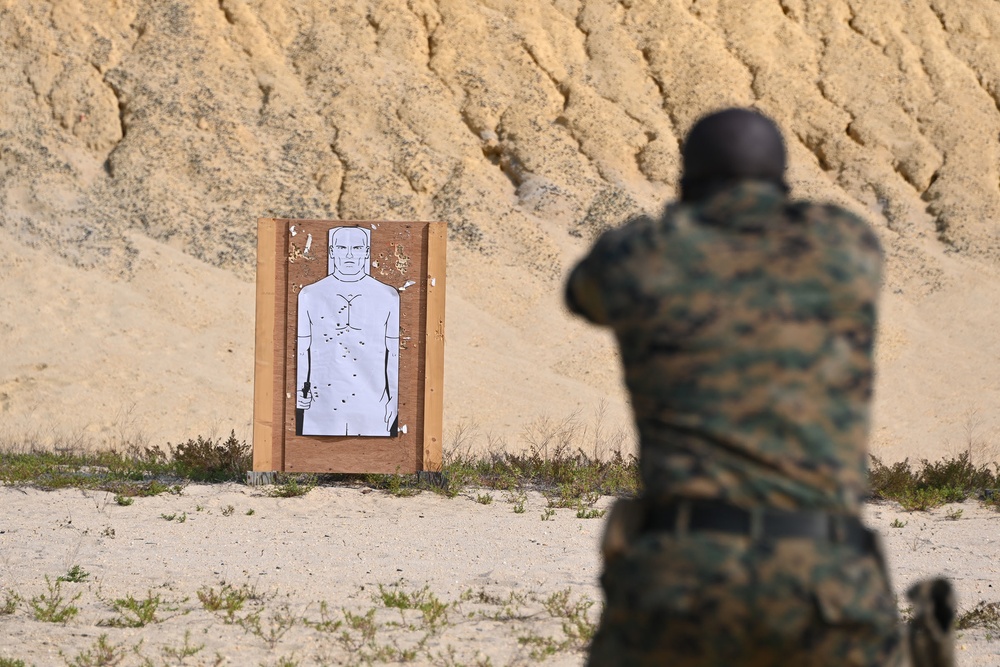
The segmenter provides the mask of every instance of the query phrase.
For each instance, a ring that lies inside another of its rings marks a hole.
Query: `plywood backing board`
[[[272,455],[272,463],[280,460],[281,466],[269,469],[293,472],[358,472],[407,473],[423,470],[441,470],[441,399],[443,391],[444,299],[445,268],[444,247],[447,226],[443,223],[415,222],[360,222],[275,219],[275,256],[280,253],[286,274],[275,271],[276,315],[281,321],[275,332],[274,389],[272,410],[274,443],[281,443],[281,456]],[[339,226],[365,226],[371,230],[371,276],[398,289],[400,300],[400,338],[398,392],[398,430],[395,437],[306,436],[296,434],[295,390],[296,380],[297,294],[303,288],[327,276],[328,229]],[[257,432],[255,416],[255,470],[264,470],[265,457],[257,455]],[[267,399],[263,391],[255,391],[255,411],[267,412],[258,402]],[[258,377],[265,371],[258,358]],[[434,323],[428,333],[428,318]],[[430,392],[430,404],[424,397]]]

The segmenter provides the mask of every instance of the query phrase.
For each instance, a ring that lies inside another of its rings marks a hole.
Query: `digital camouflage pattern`
[[[660,219],[641,217],[603,235],[570,276],[567,288],[568,307],[595,323],[612,327],[617,337],[640,436],[642,477],[648,497],[663,501],[677,496],[718,498],[740,505],[857,513],[866,487],[866,444],[872,383],[872,353],[882,256],[877,239],[865,222],[839,207],[789,201],[781,189],[767,182],[746,181],[697,203],[671,206]]]
[[[897,665],[906,660],[895,602],[880,553],[864,553],[856,547],[806,539],[757,540],[729,534],[641,532],[642,520],[629,515],[677,498],[712,498],[740,506],[816,510],[856,515],[866,488],[866,444],[872,383],[872,354],[882,257],[877,238],[863,221],[839,207],[790,201],[778,185],[746,180],[698,202],[672,205],[658,220],[643,216],[604,234],[568,278],[567,303],[573,311],[616,332],[641,442],[640,459],[646,498],[629,511],[624,500],[609,519],[608,535],[619,544],[612,559],[605,543],[605,611],[591,648],[590,667],[652,665],[723,667],[790,665]]]
[[[607,599],[601,622],[591,647],[589,667],[774,667],[779,665],[821,667],[896,667],[904,664],[905,657],[894,597],[877,556],[845,545],[822,544],[802,538],[751,542],[749,537],[703,532],[680,538],[672,534],[652,533],[641,536],[622,557],[607,563],[602,579]]]

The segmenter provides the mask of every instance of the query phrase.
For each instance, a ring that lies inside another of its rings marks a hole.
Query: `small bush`
[[[921,462],[923,467],[919,473],[919,482],[926,487],[945,488],[952,489],[954,494],[963,494],[963,500],[976,490],[994,486],[997,482],[997,475],[985,465],[976,468],[971,462],[968,452],[963,452],[958,456],[951,459],[944,459],[932,463],[925,459]]]
[[[904,511],[924,511],[944,504],[948,502],[944,492],[940,489],[928,488],[911,488],[903,491],[895,499]]]
[[[980,601],[974,608],[959,615],[956,621],[956,628],[960,630],[981,627],[996,631],[1000,631],[1000,603]]]
[[[67,664],[71,667],[112,667],[120,664],[128,654],[128,650],[124,644],[116,645],[108,642],[108,636],[102,634],[90,649],[81,652],[71,661],[67,659]]]
[[[280,475],[278,484],[274,485],[268,492],[268,496],[280,498],[288,498],[304,496],[316,486],[316,479],[314,475]]]
[[[408,592],[379,585],[379,593],[373,596],[373,600],[381,602],[386,608],[395,608],[401,610],[418,610],[422,613],[424,622],[427,628],[433,631],[437,629],[447,622],[449,605],[443,602],[426,586],[422,589],[412,592]]]
[[[62,582],[58,580],[52,582],[47,575],[45,579],[49,593],[33,597],[29,602],[34,619],[43,622],[66,623],[78,614],[80,610],[72,604],[82,596],[81,591],[68,600],[64,596],[61,589]]]
[[[145,599],[138,599],[130,595],[123,598],[114,600],[111,604],[112,608],[120,615],[115,618],[99,624],[116,627],[139,628],[162,620],[156,615],[161,611],[175,611],[176,608],[165,605],[161,597],[149,591]]]
[[[948,503],[962,502],[978,491],[997,483],[997,475],[985,465],[976,467],[971,464],[968,453],[964,452],[954,458],[933,462],[923,459],[919,471],[914,471],[907,460],[886,467],[875,455],[871,457],[869,476],[872,498],[897,501],[905,511],[923,511]]]
[[[179,473],[190,480],[211,482],[226,481],[242,481],[252,465],[252,449],[247,443],[236,438],[234,430],[227,439],[215,441],[199,437],[176,446],[173,451],[173,459]]]
[[[87,572],[79,565],[75,565],[70,568],[66,574],[57,577],[57,581],[62,582],[80,583],[84,582],[89,578],[90,574]]]
[[[907,459],[889,466],[884,465],[878,457],[870,455],[871,462],[868,478],[872,497],[879,499],[894,500],[905,491],[916,485],[917,479],[911,470]]]
[[[8,589],[5,594],[4,604],[0,606],[0,615],[11,615],[16,611],[17,607],[21,601],[21,597],[15,591]]]
[[[218,591],[211,587],[204,587],[198,591],[197,596],[203,607],[206,611],[223,613],[227,624],[236,623],[236,613],[242,610],[247,600],[259,600],[263,598],[254,589],[246,585],[237,588],[223,583]]]
[[[383,490],[396,497],[410,497],[418,494],[424,489],[417,481],[416,477],[412,475],[394,474],[369,474],[362,477],[363,481],[369,486],[373,488]]]

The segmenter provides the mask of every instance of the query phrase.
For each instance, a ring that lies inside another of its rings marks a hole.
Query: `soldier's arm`
[[[570,311],[596,324],[611,325],[632,309],[636,296],[636,284],[632,271],[644,242],[645,233],[653,223],[649,218],[640,217],[630,221],[620,228],[607,231],[599,237],[590,251],[569,274],[565,288],[565,304]]]

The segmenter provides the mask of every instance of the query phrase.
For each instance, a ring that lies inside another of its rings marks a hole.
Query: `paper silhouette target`
[[[332,228],[329,233],[328,276],[302,288],[298,295],[296,390],[296,435],[395,437],[398,426],[399,328],[400,298],[396,289],[371,277],[371,229],[343,226]]]
[[[434,221],[362,221],[261,218],[258,222],[254,394],[254,473],[282,471],[292,473],[404,473],[442,470],[442,452],[447,224]]]

